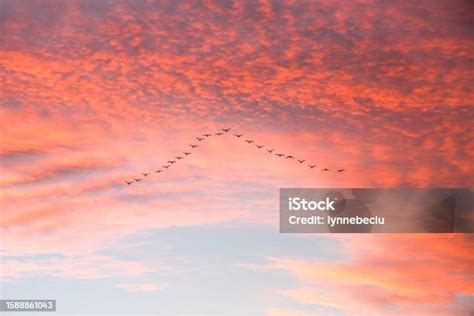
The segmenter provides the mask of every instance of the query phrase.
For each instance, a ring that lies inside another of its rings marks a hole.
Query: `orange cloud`
[[[474,256],[471,251],[474,242],[471,235],[399,235],[361,236],[336,237],[349,258],[342,261],[328,261],[297,259],[273,258],[271,269],[280,269],[288,272],[299,280],[300,287],[281,290],[282,294],[304,304],[316,304],[335,308],[350,315],[355,313],[374,314],[414,314],[421,315],[438,314],[463,315],[474,307]]]
[[[74,251],[86,254],[139,229],[185,225],[201,225],[238,220],[275,224],[278,187],[473,186],[474,153],[471,126],[473,116],[472,27],[466,3],[435,1],[428,6],[411,2],[390,5],[376,1],[355,1],[343,6],[331,1],[246,2],[194,1],[178,4],[174,1],[118,2],[27,2],[3,1],[0,10],[0,197],[2,246],[7,252],[46,253],[53,251],[70,252],[79,232],[86,238]],[[278,159],[234,139],[216,137],[170,173],[151,177],[139,185],[125,187],[123,181],[157,169],[167,160],[183,152],[196,136],[208,131],[215,132],[227,125],[264,145],[314,163],[320,168],[346,168],[346,174],[314,172]],[[186,200],[179,209],[173,207],[177,200]],[[38,242],[32,244],[25,235]]]

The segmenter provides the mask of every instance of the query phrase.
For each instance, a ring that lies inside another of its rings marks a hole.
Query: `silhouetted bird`
[[[126,184],[129,185],[133,183],[133,181],[125,181]]]
[[[198,147],[198,145],[189,144],[190,147],[194,148]]]
[[[147,177],[149,174],[150,173],[142,173],[143,176]]]
[[[184,152],[182,153],[186,155],[186,156],[192,154],[189,152]]]
[[[170,167],[170,165],[166,165],[162,166],[162,167],[166,169]]]
[[[267,149],[268,152],[271,153],[275,150],[273,149]]]
[[[177,162],[173,160],[171,161],[167,161],[168,163],[173,164]]]
[[[340,173],[341,173],[345,171],[345,169],[338,169],[337,172]]]
[[[308,167],[312,169],[316,167],[316,165],[308,165]]]
[[[137,182],[138,182],[142,180],[143,179],[138,178],[137,179],[133,179]]]
[[[244,141],[250,144],[254,142],[253,140],[246,140]]]
[[[159,173],[163,171],[161,170],[156,170],[155,173]]]
[[[176,156],[178,157],[174,157],[178,160],[180,160],[184,158],[182,157]]]
[[[219,132],[214,134],[217,136],[220,136],[224,134],[225,133]]]
[[[208,137],[212,136],[212,134],[203,134],[203,136]]]
[[[281,157],[286,156],[283,154],[275,154],[276,156]]]
[[[299,160],[297,161],[301,164],[306,161],[304,160]]]
[[[290,155],[288,155],[287,157],[286,155],[286,159],[294,159],[294,157]]]
[[[260,149],[264,147],[265,146],[257,145],[255,146],[259,149]]]
[[[329,169],[328,168],[324,168],[324,169],[321,170],[323,171],[329,171]]]
[[[200,141],[204,140],[204,138],[196,137],[197,140]]]
[[[234,134],[234,136],[236,136],[238,138],[242,137],[244,135],[242,134]]]
[[[227,132],[228,132],[232,129],[230,128],[228,128],[224,129],[223,127],[222,131]]]

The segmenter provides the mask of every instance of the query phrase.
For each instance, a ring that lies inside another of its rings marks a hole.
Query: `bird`
[[[213,135],[220,136],[230,131],[232,128],[222,128],[222,132],[217,132],[213,134],[202,134],[203,137],[194,138],[200,142]],[[163,165],[162,168],[167,169],[171,167],[171,165],[177,163],[177,160],[181,160],[186,156],[190,155],[192,152],[183,152],[184,156],[176,156],[175,158],[176,160],[171,160],[167,161],[168,165]],[[292,155],[288,155],[281,153],[275,153],[276,156],[281,157],[285,157],[285,159],[293,159],[302,164],[307,160],[301,159],[297,159]],[[130,185],[135,182],[139,182],[145,179],[143,178],[135,178],[131,180],[124,180],[125,185]],[[257,148],[260,149],[264,148],[266,146],[256,144],[253,140],[249,139],[245,139],[246,143],[250,144],[254,143]],[[266,148],[266,151],[272,155],[276,149],[270,149]],[[341,173],[346,172],[344,168],[340,169],[336,169],[336,173]],[[317,165],[308,164],[307,166],[311,169],[317,168]],[[245,134],[233,134],[236,138],[241,138]],[[162,169],[158,169],[153,172],[156,173],[160,173],[165,171]],[[199,146],[196,144],[188,144],[193,149]],[[325,172],[330,171],[330,168],[322,168],[321,171]],[[145,177],[149,176],[151,173],[140,173]]]

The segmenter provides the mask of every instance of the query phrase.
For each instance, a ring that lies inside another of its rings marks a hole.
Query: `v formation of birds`
[[[251,139],[245,139],[245,142],[251,145],[255,144],[256,148],[260,150],[265,149],[269,154],[274,155],[280,158],[288,159],[293,160],[302,165],[307,161],[303,159],[297,159],[292,155],[288,155],[281,153],[274,153],[275,149],[266,148],[265,146],[257,144]],[[172,159],[168,160],[166,164],[161,166],[161,168],[154,171],[154,173],[159,173],[163,172],[169,168],[178,161],[183,159],[187,156],[191,155],[192,151],[183,151],[183,155],[177,156]],[[212,134],[207,133],[195,138],[199,142],[204,141],[205,139],[214,135],[217,136],[221,136],[229,132],[232,128],[222,128],[220,132]],[[143,172],[140,177],[134,178],[130,180],[126,180],[125,183],[129,185],[140,182],[151,174],[151,172]],[[313,169],[317,167],[315,164],[307,164],[307,168]],[[233,134],[233,136],[239,139],[245,135],[242,134]],[[199,146],[196,144],[189,144],[192,150]],[[337,169],[336,172],[339,173],[343,173],[346,169]],[[321,172],[327,172],[331,170],[327,168],[322,168]]]

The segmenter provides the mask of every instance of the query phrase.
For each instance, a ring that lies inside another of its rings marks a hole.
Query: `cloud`
[[[25,163],[30,163],[40,158],[44,155],[44,151],[29,149],[24,149],[22,150],[18,149],[16,150],[5,150],[0,153],[0,161],[2,165]]]
[[[180,225],[204,225],[238,221],[274,224],[278,187],[397,187],[473,186],[473,149],[470,126],[473,118],[472,25],[465,2],[410,2],[394,5],[379,1],[355,1],[343,6],[330,1],[194,2],[159,1],[133,2],[29,2],[4,1],[0,5],[0,171],[1,245],[9,253],[49,253],[53,250],[74,255],[93,252],[121,237],[144,229]],[[263,145],[325,167],[347,169],[344,175],[309,170],[275,158],[228,135],[220,139],[215,137],[171,171],[159,176],[153,175],[139,185],[125,186],[123,181],[160,168],[166,160],[183,152],[198,134],[218,131],[226,125]],[[74,248],[79,233],[85,241]]]
[[[41,257],[21,256],[16,256],[4,258],[2,260],[1,270],[2,278],[7,280],[35,276],[74,279],[95,279],[125,277],[134,277],[141,276],[151,271],[150,268],[139,262],[135,261],[131,261],[121,260],[101,255],[94,255],[88,254],[86,255],[75,255],[71,256],[57,255],[50,255]]]
[[[441,314],[460,315],[473,308],[474,288],[473,275],[474,257],[469,250],[473,245],[472,237],[468,235],[444,235],[414,235],[354,236],[353,238],[337,237],[348,258],[340,261],[326,261],[291,258],[272,258],[267,270],[272,271],[276,269],[286,271],[298,280],[299,287],[281,289],[281,294],[303,304],[320,305],[335,308],[349,315],[362,312],[366,314],[415,314],[420,315]]]
[[[306,316],[315,315],[314,312],[309,312],[298,310],[286,308],[268,308],[265,312],[265,316]]]
[[[1,186],[5,187],[19,185],[37,184],[42,182],[53,181],[59,182],[71,177],[91,174],[108,168],[112,168],[118,165],[116,162],[108,161],[95,161],[88,159],[83,161],[62,163],[57,165],[47,166],[43,168],[38,166],[31,171],[23,167],[23,172],[18,176],[8,180],[0,184]]]
[[[169,286],[167,284],[145,283],[128,283],[126,284],[118,284],[114,286],[117,288],[122,289],[126,291],[135,292],[155,292],[163,290],[165,288]]]

